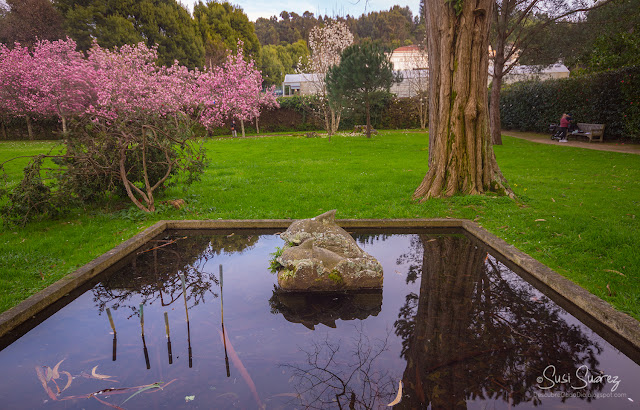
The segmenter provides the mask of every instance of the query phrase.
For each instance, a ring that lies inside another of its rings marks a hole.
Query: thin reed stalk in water
[[[225,353],[225,363],[226,367],[227,377],[230,377],[230,369],[228,356],[227,351],[225,333],[224,323],[223,306],[223,268],[221,264],[219,265],[220,281],[220,287],[221,293],[220,291],[221,305],[221,323],[224,349]]]
[[[106,312],[110,323],[110,325],[114,333],[115,336],[116,332],[114,321],[112,317],[112,316],[111,312],[109,308],[106,308]]]
[[[117,353],[117,334],[111,312],[109,308],[107,308],[106,311],[110,324],[111,327],[113,331],[112,353],[112,361],[116,361]]]
[[[168,314],[167,312],[164,312],[165,325],[167,341],[169,364],[172,364],[172,350],[171,345],[170,332]]]
[[[187,323],[189,323],[188,309],[187,306],[186,287],[184,274],[181,274],[179,275],[181,280],[183,293],[184,304],[185,308],[186,316]]]
[[[144,312],[143,308],[144,304],[140,304],[140,310],[139,308],[140,316],[141,330],[141,334],[143,345],[143,351],[145,359],[146,368],[150,370],[150,363],[148,351],[146,344],[144,330]]]
[[[188,312],[186,292],[186,287],[184,274],[180,274],[180,278],[182,283],[183,295],[185,309],[187,325],[188,352],[189,368],[193,367],[192,366],[192,349],[190,341],[190,325]]]
[[[141,331],[142,336],[144,339],[144,312],[143,308],[144,304],[140,304],[139,311],[140,315]]]

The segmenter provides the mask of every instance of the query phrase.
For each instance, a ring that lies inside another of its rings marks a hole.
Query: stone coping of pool
[[[624,313],[615,310],[612,306],[501,239],[490,233],[472,221],[459,219],[343,219],[335,221],[345,229],[404,229],[408,228],[425,229],[461,229],[483,242],[510,263],[523,270],[555,292],[566,299],[597,322],[636,348],[640,350],[640,321]],[[269,220],[182,220],[160,221],[73,272],[14,307],[0,314],[0,337],[8,333],[72,291],[86,283],[111,266],[166,230],[199,229],[285,229],[294,221],[290,219],[273,219]]]

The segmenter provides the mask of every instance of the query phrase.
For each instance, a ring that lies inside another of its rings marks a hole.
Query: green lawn
[[[515,201],[504,197],[483,196],[457,197],[415,203],[410,196],[427,171],[427,134],[418,132],[387,131],[369,140],[363,137],[306,138],[298,136],[275,136],[246,139],[213,139],[206,144],[212,161],[201,181],[185,191],[178,187],[171,188],[163,199],[184,198],[188,208],[179,211],[164,205],[155,214],[147,215],[129,206],[110,205],[97,209],[77,209],[62,219],[32,223],[24,228],[1,228],[0,233],[0,311],[5,310],[161,219],[211,219],[306,218],[336,207],[339,218],[466,218],[474,220],[487,229],[623,311],[640,318],[640,157],[636,155],[598,151],[562,146],[538,144],[504,136],[504,145],[495,147],[499,165],[519,198]],[[12,156],[46,151],[53,143],[0,142],[0,162]],[[7,169],[16,181],[22,162]]]

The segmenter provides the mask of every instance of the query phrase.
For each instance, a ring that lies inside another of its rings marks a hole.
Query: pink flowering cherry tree
[[[33,57],[29,52],[28,48],[16,43],[12,49],[8,48],[5,44],[0,44],[0,112],[3,116],[22,117],[26,118],[29,139],[33,139],[33,135],[31,121],[32,116],[36,114],[34,108],[32,99],[37,91],[37,87],[34,83],[31,73],[34,65]]]
[[[230,116],[241,120],[242,135],[244,136],[244,121],[248,121],[259,117],[261,107],[278,106],[273,90],[262,91],[262,75],[256,68],[253,60],[248,61],[244,58],[242,41],[239,40],[237,52],[228,56],[222,67],[216,67],[200,75],[199,100],[200,105],[204,107],[200,121],[206,126],[220,125],[224,119]]]
[[[169,67],[157,65],[157,49],[148,47],[141,43],[108,50],[94,44],[86,58],[76,50],[76,43],[69,39],[51,42],[39,41],[32,51],[18,45],[11,50],[0,44],[0,110],[13,116],[56,115],[61,119],[65,135],[66,153],[56,161],[62,165],[59,174],[59,197],[76,199],[82,201],[95,200],[110,192],[117,195],[126,194],[139,209],[149,212],[156,210],[154,194],[163,189],[170,179],[186,177],[187,183],[195,180],[204,168],[206,161],[205,151],[192,130],[197,122],[208,128],[219,126],[231,115],[243,120],[257,117],[261,105],[276,104],[273,94],[261,93],[262,77],[252,61],[245,61],[241,46],[236,54],[230,56],[222,67],[213,67],[208,70],[190,70],[175,63]],[[39,178],[33,177],[34,184],[43,184]],[[68,131],[69,118],[74,118],[73,125]],[[33,164],[43,163],[40,157]]]
[[[137,45],[127,45],[115,50],[106,50],[96,45],[90,50],[88,61],[95,72],[94,81],[96,100],[85,109],[85,122],[77,130],[69,145],[74,153],[73,166],[91,164],[79,168],[79,177],[88,173],[96,178],[96,182],[108,188],[114,188],[116,179],[120,181],[127,195],[138,208],[147,212],[155,211],[154,193],[164,188],[169,178],[183,172],[189,174],[189,182],[204,167],[205,159],[204,151],[194,138],[192,130],[192,115],[194,111],[195,85],[199,72],[192,72],[176,64],[169,67],[157,66],[157,50],[141,43]]]
[[[36,89],[32,96],[32,106],[37,113],[43,116],[58,116],[62,122],[63,135],[68,133],[67,121],[69,117],[82,115],[95,99],[95,71],[84,57],[82,53],[76,50],[76,42],[68,38],[66,41],[60,40],[51,42],[46,40],[37,42],[32,53],[32,60],[33,64],[29,72],[31,79]]]

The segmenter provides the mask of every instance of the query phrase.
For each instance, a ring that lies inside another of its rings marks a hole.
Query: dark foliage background
[[[524,131],[547,132],[550,123],[558,123],[563,112],[571,113],[575,122],[606,124],[604,140],[621,139],[629,139],[640,142],[640,66],[632,66],[620,69],[566,79],[543,81],[529,81],[512,84],[503,90],[500,102],[502,128]]]
[[[315,116],[313,107],[317,104],[315,96],[292,96],[278,98],[280,108],[265,110],[261,113],[258,124],[261,133],[270,132],[320,131],[324,129],[323,119]],[[394,129],[419,128],[418,108],[419,98],[397,98],[388,93],[381,92],[376,94],[375,100],[372,104],[371,119],[374,129]],[[354,107],[344,111],[340,123],[340,131],[352,131],[355,125],[364,125],[366,120],[364,107]],[[230,126],[212,129],[207,135],[216,136],[231,135]],[[256,130],[255,122],[245,122],[245,131],[253,134]],[[206,135],[206,131],[202,129],[199,134]],[[231,120],[226,122],[230,124]]]

